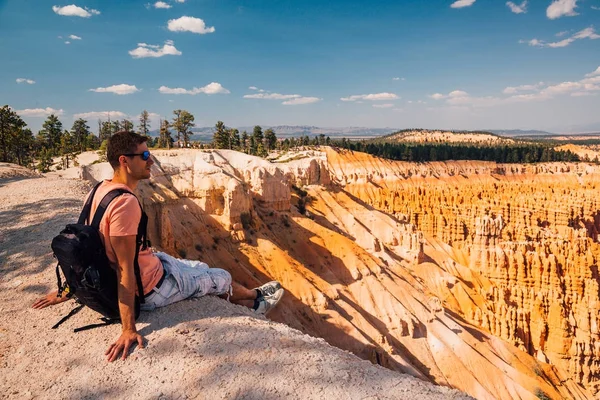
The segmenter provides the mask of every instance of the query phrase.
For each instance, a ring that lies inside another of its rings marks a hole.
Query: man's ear
[[[127,157],[123,155],[122,155],[120,156],[119,157],[119,165],[122,166],[122,167],[127,165],[128,163]]]

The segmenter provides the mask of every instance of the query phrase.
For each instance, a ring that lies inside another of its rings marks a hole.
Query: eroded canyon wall
[[[394,168],[385,162],[378,164],[371,159],[364,162],[365,155],[330,152],[332,160],[348,158],[345,166],[341,160],[333,173],[349,192],[366,203],[413,225],[434,243],[438,241],[450,246],[432,257],[447,271],[456,275],[457,264],[467,266],[474,272],[490,281],[492,285],[482,285],[472,278],[467,281],[481,297],[481,303],[456,298],[445,303],[473,323],[544,361],[558,366],[575,380],[594,392],[598,392],[600,346],[598,339],[599,298],[597,261],[600,250],[598,242],[600,171],[598,167],[586,164],[501,165],[481,162],[460,162],[417,164],[398,163]],[[448,291],[444,288],[436,290],[444,298]]]
[[[227,268],[239,282],[251,287],[274,278],[283,283],[287,295],[271,317],[381,365],[441,384],[455,387],[481,399],[589,398],[596,391],[598,291],[596,266],[598,218],[593,192],[599,176],[594,166],[567,164],[526,166],[471,162],[418,164],[386,161],[363,154],[335,151],[326,147],[277,164],[231,151],[157,151],[152,180],[139,188],[153,227],[150,237],[159,248],[182,257],[202,259],[211,265]]]

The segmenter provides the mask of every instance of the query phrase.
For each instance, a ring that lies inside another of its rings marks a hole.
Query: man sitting
[[[138,252],[138,261],[143,289],[144,303],[141,310],[151,310],[157,307],[162,307],[184,299],[212,295],[227,295],[228,299],[234,303],[247,306],[259,313],[264,314],[272,309],[282,297],[284,292],[279,282],[273,281],[254,289],[248,289],[232,281],[230,273],[222,269],[209,267],[203,262],[177,259],[164,253],[153,253],[149,247]],[[106,353],[108,361],[114,361],[121,355],[122,360],[126,358],[130,347],[136,343],[143,348],[143,337],[136,331],[134,305],[136,290],[136,280],[134,270],[134,261],[137,249],[136,238],[139,223],[142,213],[138,200],[133,194],[125,193],[114,199],[109,205],[100,223],[99,231],[110,263],[117,273],[119,308],[122,326],[122,334],[109,348]],[[146,143],[147,137],[128,131],[121,131],[111,136],[107,146],[107,158],[114,171],[113,178],[102,183],[94,196],[90,215],[94,215],[96,209],[105,195],[115,189],[135,190],[139,181],[150,178],[153,162]],[[35,301],[32,308],[39,309],[69,300],[66,296],[58,297],[58,291],[54,291]]]

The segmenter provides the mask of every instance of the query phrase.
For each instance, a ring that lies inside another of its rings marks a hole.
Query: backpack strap
[[[117,319],[111,319],[103,317],[99,319],[104,322],[100,323],[99,323],[87,325],[82,327],[76,328],[72,331],[75,333],[87,330],[110,325],[119,322],[119,320]]]
[[[78,224],[84,224],[89,220],[89,216],[93,199],[97,190],[103,182],[104,181],[100,181],[94,188],[88,198],[83,208],[79,218],[78,220]]]
[[[143,305],[144,301],[144,296],[140,270],[139,266],[138,257],[140,249],[146,249],[146,242],[147,216],[143,210],[138,198],[138,203],[142,212],[141,219],[138,225],[138,231],[136,237],[136,250],[134,258],[134,271],[139,294],[138,298]],[[128,193],[132,195],[137,199],[135,195],[129,191],[124,189],[115,189],[106,194],[98,206],[94,215],[91,225],[97,229],[98,229],[101,221],[110,203],[117,197],[123,194]]]
[[[83,304],[80,304],[74,308],[65,316],[54,325],[51,329],[56,329],[63,323],[71,317],[79,312],[84,306]]]

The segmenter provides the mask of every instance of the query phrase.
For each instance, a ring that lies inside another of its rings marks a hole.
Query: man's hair
[[[113,134],[108,140],[107,145],[107,159],[111,166],[116,169],[120,166],[119,159],[120,156],[126,154],[131,154],[136,152],[138,146],[148,140],[148,138],[134,132],[122,130]]]

